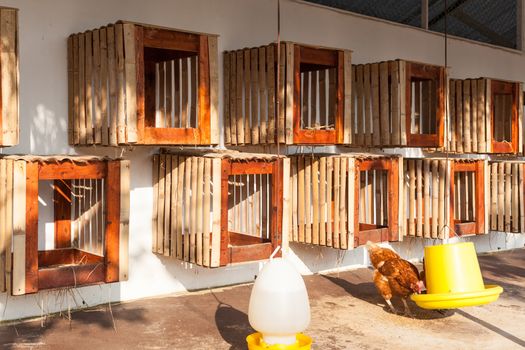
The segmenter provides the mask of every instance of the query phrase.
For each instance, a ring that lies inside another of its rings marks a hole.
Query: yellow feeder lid
[[[428,294],[415,294],[411,295],[411,299],[420,307],[426,309],[450,309],[487,304],[496,301],[501,293],[503,292],[503,288],[496,285],[485,285],[485,290],[470,292],[450,293]]]
[[[257,332],[249,335],[246,339],[249,350],[311,350],[312,339],[308,336],[304,334],[300,333],[296,334],[296,343],[289,345],[279,344],[269,345],[264,342],[263,338],[261,333]]]

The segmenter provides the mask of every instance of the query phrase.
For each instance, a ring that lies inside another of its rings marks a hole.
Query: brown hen
[[[370,257],[371,262],[375,269],[373,279],[375,285],[378,291],[390,307],[393,313],[397,313],[396,309],[392,306],[391,300],[394,295],[400,296],[404,305],[406,314],[412,316],[406,300],[412,293],[420,293],[424,285],[422,281],[420,281],[418,269],[414,265],[400,257],[397,253],[390,249],[381,247],[371,242],[367,242],[366,246]]]

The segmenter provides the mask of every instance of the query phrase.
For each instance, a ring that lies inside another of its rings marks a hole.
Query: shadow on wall
[[[34,154],[65,154],[69,152],[69,148],[67,145],[67,120],[64,118],[58,118],[55,113],[42,104],[38,104],[35,111],[33,113],[32,124],[30,128],[30,152]],[[60,134],[65,139],[59,139]],[[25,142],[24,141],[21,136],[21,143]]]

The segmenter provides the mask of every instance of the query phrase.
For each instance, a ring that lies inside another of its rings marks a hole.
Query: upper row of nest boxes
[[[521,151],[522,84],[485,78],[458,80],[448,80],[445,67],[401,60],[355,65],[351,65],[351,50],[314,47],[284,41],[278,51],[277,44],[223,52],[223,125],[219,125],[219,66],[217,36],[183,31],[148,25],[120,21],[114,24],[70,36],[68,40],[68,140],[71,145],[218,145],[221,131],[226,145],[288,144],[301,145],[329,145],[338,144],[363,148],[402,147],[420,147],[442,149],[460,153],[516,153]],[[1,92],[0,145],[6,146],[18,143],[18,72],[17,11],[12,9],[0,9],[1,56]],[[445,142],[445,129],[450,130],[449,142]],[[448,124],[445,102],[449,95]]]

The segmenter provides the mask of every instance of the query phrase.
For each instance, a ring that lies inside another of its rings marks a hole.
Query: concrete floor
[[[481,307],[473,307],[442,313],[419,309],[411,302],[414,319],[389,313],[371,281],[372,271],[366,268],[337,274],[306,276],[305,279],[310,296],[312,320],[306,333],[314,339],[313,349],[462,349],[525,349],[525,248],[480,256],[480,262],[486,283],[501,285],[506,290],[497,302]],[[0,325],[0,349],[227,349],[245,349],[245,337],[253,331],[248,322],[247,312],[251,285],[238,286],[191,293],[185,295],[143,300],[112,306],[113,320],[106,305],[74,313],[71,321],[59,316],[47,318],[43,327],[40,320],[29,321],[15,325]],[[400,303],[394,304],[401,309]]]

